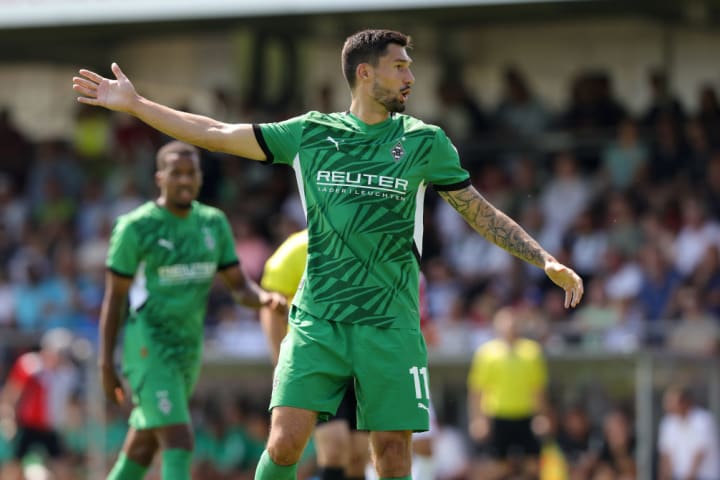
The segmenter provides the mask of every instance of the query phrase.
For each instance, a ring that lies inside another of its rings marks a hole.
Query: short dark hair
[[[190,144],[176,140],[167,143],[159,149],[156,155],[156,167],[158,171],[165,169],[165,157],[171,153],[175,153],[179,155],[187,155],[199,158],[200,154],[199,149]]]
[[[402,47],[411,48],[411,37],[400,32],[386,29],[368,29],[356,33],[348,37],[345,42],[342,51],[342,67],[344,75],[351,89],[355,87],[355,73],[358,65],[362,63],[368,63],[374,66],[377,66],[379,58],[385,54],[389,44],[396,44]]]

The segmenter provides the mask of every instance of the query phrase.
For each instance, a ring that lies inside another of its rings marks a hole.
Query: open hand
[[[133,85],[117,64],[112,62],[111,69],[115,76],[115,80],[105,78],[98,74],[89,70],[83,69],[79,70],[80,76],[73,77],[73,90],[83,96],[77,98],[78,102],[90,105],[103,107],[113,110],[127,112],[130,110],[132,104],[137,98],[137,93]]]
[[[550,261],[546,263],[544,270],[546,274],[554,283],[562,288],[565,292],[565,299],[564,304],[565,308],[574,307],[580,302],[584,292],[583,281],[573,270],[562,264],[556,261]]]

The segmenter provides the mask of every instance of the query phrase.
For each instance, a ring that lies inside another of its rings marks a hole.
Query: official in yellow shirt
[[[471,437],[479,444],[485,446],[493,459],[481,466],[483,478],[498,478],[520,469],[534,477],[537,475],[540,444],[532,429],[533,419],[544,410],[547,379],[547,369],[542,347],[535,341],[518,337],[518,320],[512,309],[504,308],[497,312],[494,318],[494,327],[497,333],[497,338],[481,345],[475,353],[467,380],[468,392],[469,428]]]

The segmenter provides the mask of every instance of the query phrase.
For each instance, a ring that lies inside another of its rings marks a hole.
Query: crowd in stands
[[[610,77],[603,72],[584,72],[572,83],[567,108],[555,112],[534,94],[529,80],[515,67],[503,72],[504,90],[499,104],[484,105],[479,94],[455,77],[439,81],[437,93],[442,105],[434,118],[424,119],[444,127],[456,145],[476,187],[496,206],[513,217],[563,263],[573,266],[585,279],[586,297],[576,310],[563,309],[563,292],[548,283],[541,270],[528,266],[481,238],[432,191],[427,195],[423,260],[431,322],[426,333],[431,354],[469,356],[491,333],[490,318],[501,306],[513,306],[523,318],[523,334],[541,342],[548,350],[626,353],[648,348],[695,355],[716,355],[720,336],[720,101],[712,84],[698,88],[698,108],[691,110],[676,99],[663,72],[654,70],[647,81],[653,99],[640,114],[631,112],[616,99]],[[24,340],[52,327],[64,327],[92,343],[97,341],[97,320],[104,287],[104,264],[109,235],[115,217],[154,197],[154,152],[167,139],[129,116],[78,106],[73,138],[33,142],[14,126],[10,110],[0,115],[0,331]],[[203,151],[204,181],[201,200],[221,207],[230,217],[239,255],[249,276],[259,280],[265,260],[286,236],[305,225],[291,170]],[[231,475],[223,468],[254,458],[267,421],[264,409],[250,408],[234,399],[227,409],[198,407],[198,468],[206,469],[200,478],[217,479],[243,478],[241,469]],[[207,321],[207,349],[212,352],[259,358],[268,354],[254,312],[240,308],[219,289],[211,295]],[[594,447],[601,457],[615,444],[632,449],[632,421],[624,411],[609,411],[601,422],[593,425],[580,406],[559,412],[559,445],[567,459],[583,463],[583,452]],[[0,378],[4,379],[20,348],[3,341],[0,347]],[[75,403],[68,405],[68,443],[72,445],[74,422],[89,421],[74,414]],[[228,121],[275,120],[275,115],[249,111],[245,118],[223,118]],[[233,422],[217,419],[217,411],[232,412]],[[226,106],[225,111],[242,111],[241,105]],[[83,446],[76,442],[75,454],[83,453]],[[118,451],[110,438],[108,451]]]

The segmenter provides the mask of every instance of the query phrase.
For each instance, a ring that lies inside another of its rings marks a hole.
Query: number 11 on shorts
[[[427,367],[420,367],[414,366],[409,369],[409,373],[413,378],[415,389],[416,399],[429,399],[429,387],[428,380]],[[422,382],[421,384],[420,377],[422,377]],[[424,389],[424,396],[423,393],[423,387]]]

